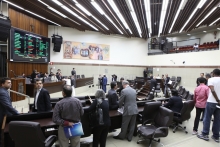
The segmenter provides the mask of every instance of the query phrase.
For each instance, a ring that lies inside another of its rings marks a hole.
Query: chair
[[[184,86],[179,86],[178,91],[177,89],[178,93],[179,93],[183,87]]]
[[[139,120],[141,123],[142,125],[146,120],[153,119],[154,119],[156,115],[156,113],[159,109],[160,105],[161,107],[161,102],[146,102],[144,105],[144,109],[142,113],[143,114],[138,114],[139,118]]]
[[[85,77],[84,73],[82,76],[81,74],[81,78],[85,78]]]
[[[15,143],[15,147],[50,147],[54,144],[57,139],[58,138],[54,135],[49,136],[47,139],[45,137],[41,129],[40,124],[36,122],[20,121],[11,121],[9,124],[9,133],[12,139]]]
[[[160,142],[160,139],[157,140],[154,138],[165,137],[168,135],[169,127],[172,122],[173,116],[173,111],[170,110],[164,107],[160,106],[156,113],[155,117],[153,119],[149,119],[144,122],[143,122],[142,126],[138,127],[138,135],[143,138],[142,140],[138,140],[137,143],[138,144],[142,141],[146,140],[144,139],[148,139],[150,140],[149,147],[151,146],[152,141]],[[151,123],[150,125],[145,125],[148,124]]]
[[[191,117],[191,112],[194,108],[194,101],[192,100],[188,100],[190,101],[185,101],[183,104],[183,106],[180,113],[174,112],[174,118],[173,116],[174,126],[173,132],[174,134],[177,128],[181,128],[181,129],[185,130],[185,134],[186,133],[188,133],[185,129],[187,128],[185,126],[183,127],[179,125],[181,124],[185,121],[190,119]]]
[[[175,82],[174,86],[173,84],[173,89],[176,89],[178,85],[178,82]]]
[[[186,88],[182,88],[179,93],[178,91],[178,93],[180,96],[183,95],[186,90],[184,89]]]
[[[155,90],[156,96],[157,98],[157,93],[160,93],[161,92],[160,83],[157,83]],[[160,97],[160,96],[159,95],[159,97]]]
[[[185,91],[182,96],[179,96],[183,99],[186,100],[189,94],[189,91]]]
[[[194,95],[189,93],[186,99],[186,101],[191,100],[193,100]]]

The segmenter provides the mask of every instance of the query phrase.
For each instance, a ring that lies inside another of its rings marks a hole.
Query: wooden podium
[[[26,89],[25,78],[12,78],[11,81],[12,83],[11,90],[24,94],[26,94]],[[13,102],[23,100],[25,99],[25,96],[23,96],[10,92],[10,96]]]

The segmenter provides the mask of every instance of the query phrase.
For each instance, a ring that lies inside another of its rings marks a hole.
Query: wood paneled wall
[[[39,19],[39,20],[33,17],[18,11],[11,8],[9,8],[9,18],[10,16],[12,26],[20,29],[35,33],[43,36],[48,37],[48,23],[45,21]],[[16,75],[20,75],[23,73],[27,74],[25,75],[30,75],[33,71],[35,69],[40,72],[47,72],[48,66],[48,64],[29,63],[23,62],[25,63],[17,62],[10,62],[8,59],[8,77],[14,77],[13,73],[10,71],[12,70],[14,71]]]
[[[42,72],[44,73],[48,71],[48,64],[33,63],[29,63],[13,62],[8,62],[8,76],[12,78],[13,76],[14,78],[13,72],[10,71],[12,70],[14,71],[16,75],[22,75],[22,73],[25,73],[26,75],[30,75],[33,71],[35,68],[38,72]]]
[[[48,37],[48,23],[46,21],[40,20],[37,19],[29,16],[13,9],[9,8],[9,17],[11,20],[11,22],[12,26],[18,28],[31,32],[47,37]],[[33,30],[32,28],[33,25]]]

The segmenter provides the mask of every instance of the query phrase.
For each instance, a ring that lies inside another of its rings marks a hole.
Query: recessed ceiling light
[[[205,33],[208,31],[203,31]]]
[[[188,34],[186,35],[190,35],[192,34]]]

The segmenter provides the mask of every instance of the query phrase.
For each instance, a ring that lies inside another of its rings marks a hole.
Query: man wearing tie
[[[50,101],[50,96],[47,90],[43,88],[43,85],[42,80],[38,79],[36,81],[36,86],[37,92],[35,93],[34,106],[34,112],[43,112],[50,111],[52,109]]]
[[[4,78],[1,80],[0,95],[0,126],[2,126],[3,119],[6,114],[7,116],[14,115],[19,115],[18,111],[13,108],[11,102],[10,95],[9,97],[8,89],[10,89],[12,84],[11,85],[11,81],[10,78]],[[0,147],[1,147],[1,135],[0,136]],[[0,129],[0,134],[1,134],[1,130]]]

